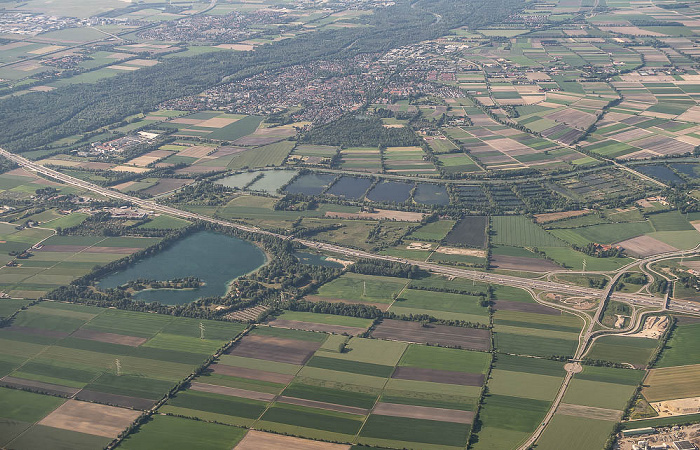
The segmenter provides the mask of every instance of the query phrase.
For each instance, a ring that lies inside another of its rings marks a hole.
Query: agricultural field
[[[700,364],[700,355],[696,350],[697,343],[700,338],[700,323],[696,323],[693,319],[678,319],[679,321],[672,333],[670,338],[667,342],[655,367],[670,367],[691,364]]]
[[[395,296],[399,296],[402,291],[407,285],[409,280],[397,278],[378,276],[365,275],[352,273],[345,273],[340,277],[325,284],[318,289],[316,295],[306,297],[313,301],[321,301],[374,304],[379,307],[383,304],[386,309],[394,300]]]
[[[567,245],[560,239],[544,230],[524,217],[520,216],[495,216],[491,218],[493,230],[495,231],[495,235],[492,240],[494,244],[522,247],[563,247]]]
[[[646,367],[651,356],[659,344],[657,340],[645,338],[634,337],[630,338],[618,336],[605,336],[596,340],[587,355],[589,358],[621,363],[628,363],[638,367]]]
[[[518,289],[498,286],[495,291],[493,324],[494,342],[497,350],[504,353],[545,357],[557,355],[562,356],[569,356],[574,354],[583,324],[582,320],[575,316],[547,306],[536,303],[528,293]]]
[[[409,288],[402,291],[390,307],[389,311],[399,315],[424,314],[441,319],[452,320],[458,320],[467,322],[488,324],[488,309],[482,305],[485,297],[479,296],[411,289]]]
[[[382,168],[382,158],[380,150],[377,148],[365,147],[353,147],[351,148],[342,149],[340,153],[340,168],[345,171],[356,171],[374,173],[380,172]]]
[[[160,411],[165,413],[234,425],[252,426],[256,429],[306,438],[387,446],[397,448],[460,448],[466,445],[476,403],[491,359],[488,353],[430,347],[419,345],[278,328],[259,327],[245,336],[202,375],[193,381],[188,389],[177,394]]]
[[[1,397],[2,446],[12,448],[64,448],[87,449],[103,447],[124,431],[141,413],[163,397],[182,379],[243,330],[240,324],[206,321],[45,301],[18,313],[11,325],[1,330],[0,337],[4,344],[0,353]],[[206,327],[205,339],[200,339],[200,323]]]
[[[477,440],[473,447],[478,450],[516,448],[532,433],[546,413],[560,386],[564,375],[563,363],[545,360],[497,354],[495,364],[488,381],[489,391],[485,396],[483,405],[480,413],[481,427],[476,436]]]
[[[130,238],[95,236],[54,236],[54,230],[42,226],[38,228],[26,228],[22,230],[6,227],[8,233],[3,235],[5,243],[0,244],[0,249],[5,255],[4,264],[15,261],[11,266],[4,265],[0,269],[0,289],[10,295],[34,299],[59,286],[64,285],[89,272],[97,264],[105,264],[119,259],[157,243],[160,238]],[[22,252],[29,249],[29,258],[16,258],[7,254],[10,252]],[[46,225],[70,217],[69,216],[49,221]]]
[[[205,321],[52,302],[42,302],[18,314],[10,327],[3,328],[1,338],[6,344],[0,355],[4,386],[28,390],[81,400],[137,409],[147,409],[218,349],[242,331],[244,327],[239,324]],[[206,329],[204,339],[200,339],[200,322]]]

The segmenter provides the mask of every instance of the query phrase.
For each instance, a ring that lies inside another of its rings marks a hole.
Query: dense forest
[[[406,127],[398,128],[385,128],[380,118],[368,116],[345,116],[333,122],[314,128],[303,136],[301,141],[306,143],[350,147],[384,147],[419,146],[420,142],[411,129]]]
[[[221,82],[244,78],[260,72],[330,57],[349,57],[366,52],[375,52],[444,35],[450,29],[463,25],[475,27],[502,20],[523,4],[518,0],[474,0],[468,3],[455,0],[422,1],[412,5],[408,2],[402,2],[362,19],[368,27],[348,28],[303,34],[295,38],[260,47],[253,52],[214,52],[192,57],[165,59],[158,65],[106,79],[93,84],[77,84],[59,88],[47,93],[32,93],[0,100],[0,115],[5,119],[0,134],[0,144],[11,150],[19,152],[33,150],[60,138],[89,131],[119,121],[132,114],[153,110],[163,101],[198,93]]]

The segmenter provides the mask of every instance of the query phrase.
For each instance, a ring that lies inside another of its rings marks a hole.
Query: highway
[[[698,249],[664,253],[640,260],[622,268],[615,274],[605,290],[581,287],[546,280],[525,278],[516,276],[483,272],[444,266],[426,262],[376,254],[332,244],[278,234],[255,227],[222,220],[160,204],[154,201],[141,199],[69,176],[55,170],[48,168],[0,148],[0,154],[28,170],[36,172],[55,179],[67,184],[82,188],[105,196],[133,204],[145,209],[187,219],[204,221],[245,231],[291,240],[311,248],[334,253],[348,257],[365,258],[412,264],[431,272],[444,275],[475,280],[480,282],[506,285],[525,289],[531,292],[535,290],[548,291],[575,296],[596,298],[600,300],[594,316],[583,334],[575,355],[574,362],[584,355],[594,336],[602,335],[600,331],[594,332],[595,324],[598,323],[608,299],[626,302],[639,307],[656,308],[676,312],[700,315],[700,306],[696,303],[662,298],[644,294],[614,293],[615,282],[632,266],[648,264],[658,260],[698,253]],[[524,450],[535,444],[552,420],[574,376],[582,367],[575,362],[566,366],[567,372],[558,393],[546,415],[538,427],[518,449]]]
[[[141,199],[73,177],[43,166],[4,149],[0,148],[0,155],[9,159],[26,169],[55,179],[61,182],[100,194],[106,197],[113,198],[136,205],[142,208],[187,219],[204,221],[253,233],[261,234],[295,241],[310,248],[327,251],[350,257],[375,259],[416,265],[422,269],[444,275],[475,280],[486,283],[500,284],[527,289],[550,291],[575,296],[611,299],[627,302],[640,306],[661,307],[664,300],[660,298],[641,294],[611,293],[607,291],[538,279],[533,279],[502,274],[498,274],[444,266],[428,262],[374,254],[369,252],[311,240],[292,237],[267,231],[257,227],[226,221],[160,204],[154,201]],[[668,309],[674,311],[700,314],[700,308],[689,302],[670,301]],[[634,263],[635,264],[644,264],[660,259],[691,254],[695,251],[678,251],[656,255]],[[621,271],[615,276],[621,276]]]

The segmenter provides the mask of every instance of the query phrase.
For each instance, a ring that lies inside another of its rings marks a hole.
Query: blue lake
[[[133,294],[136,299],[148,302],[157,301],[164,304],[172,305],[188,303],[202,297],[221,296],[227,292],[229,283],[236,278],[255,270],[266,262],[266,256],[262,250],[250,242],[234,237],[206,231],[201,231],[186,237],[158,254],[139,261],[125,270],[108,275],[99,282],[99,288],[111,288],[121,286],[132,280],[147,279],[162,281],[191,276],[199,278],[205,282],[205,286],[192,290],[145,290]]]

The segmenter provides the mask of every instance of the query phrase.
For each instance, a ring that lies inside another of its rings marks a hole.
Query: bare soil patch
[[[8,376],[0,379],[0,386],[17,389],[28,390],[35,392],[64,397],[70,397],[76,394],[81,389],[68,387],[51,383],[47,383],[38,381],[30,380]]]
[[[136,347],[140,346],[148,340],[148,339],[139,337],[118,334],[105,332],[101,332],[87,329],[79,329],[72,334],[72,337],[96,341]]]
[[[304,330],[311,331],[316,331],[340,334],[346,333],[350,335],[357,335],[367,330],[364,328],[316,323],[300,321],[280,319],[277,319],[269,322],[270,325],[278,327]]]
[[[363,408],[341,405],[317,401],[282,396],[276,401],[283,403],[296,405],[327,410],[351,414],[365,415],[370,411]]]
[[[205,146],[191,146],[184,150],[182,150],[177,154],[180,156],[184,156],[196,158],[201,158],[208,155],[208,154],[213,153],[216,149],[215,147]]]
[[[148,410],[156,403],[156,399],[147,399],[136,397],[107,393],[83,389],[75,397],[76,399],[90,402],[106,404],[116,406],[136,409],[141,410]]]
[[[71,400],[67,401],[39,422],[39,424],[56,428],[80,432],[93,435],[102,436],[114,439],[137,418],[141,415],[141,412],[110,406]]]
[[[350,450],[350,445],[313,441],[300,438],[275,434],[254,430],[250,430],[239,444],[233,450],[277,450],[281,449],[292,450]]]
[[[602,408],[561,403],[556,412],[563,415],[581,417],[600,420],[614,421],[616,422],[621,420],[623,412],[617,410]]]
[[[226,170],[226,166],[198,166],[189,166],[184,168],[178,169],[174,172],[177,174],[200,174],[212,172],[216,172]]]
[[[470,386],[482,386],[486,377],[482,374],[460,372],[432,369],[428,369],[412,367],[397,367],[391,378],[410,380],[423,381]]]
[[[233,355],[286,363],[304,365],[313,354],[320,347],[320,343],[309,341],[304,341],[266,336],[246,336],[231,350],[228,353]]]
[[[281,374],[254,369],[243,368],[239,367],[229,366],[221,364],[214,364],[209,368],[213,371],[211,372],[223,375],[236,377],[254,380],[258,380],[275,383],[286,384],[292,381],[294,377],[294,375]]]
[[[591,210],[578,210],[574,211],[566,211],[562,212],[548,213],[538,214],[534,215],[536,223],[546,223],[563,219],[581,216],[589,213]]]
[[[503,310],[530,313],[553,315],[559,316],[562,313],[557,309],[536,303],[531,303],[512,301],[496,300],[493,307],[497,310]]]
[[[452,255],[457,255],[470,256],[482,258],[486,258],[486,252],[483,250],[449,247],[441,247],[436,248],[435,252],[438,253]]]
[[[562,268],[548,260],[534,258],[498,255],[494,255],[491,262],[492,267],[501,269],[534,272],[546,272],[560,269]]]
[[[380,415],[418,419],[439,421],[466,424],[472,424],[474,417],[474,412],[470,411],[453,410],[449,409],[387,403],[376,403],[373,413]]]
[[[209,384],[197,382],[192,382],[190,389],[195,391],[211,393],[228,396],[245,398],[250,399],[268,402],[273,400],[275,396],[274,394],[251,391],[247,390]]]
[[[623,241],[617,244],[625,249],[630,254],[642,257],[646,257],[657,254],[674,251],[679,249],[649,236],[639,236],[634,238]]]
[[[458,346],[465,349],[487,351],[490,347],[490,338],[488,330],[431,324],[428,328],[417,322],[386,319],[372,331],[372,336],[377,338],[417,343],[426,343],[453,346]]]
[[[143,193],[153,195],[158,195],[178,189],[185,185],[189,184],[194,181],[191,179],[179,179],[174,178],[170,179],[163,179],[159,180],[157,184],[141,191]]]

